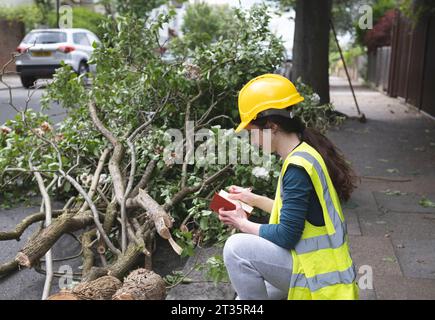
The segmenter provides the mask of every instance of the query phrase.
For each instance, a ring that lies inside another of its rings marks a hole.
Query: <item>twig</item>
[[[45,227],[47,227],[51,224],[52,218],[52,213],[51,200],[48,194],[47,188],[45,186],[43,178],[39,172],[34,172],[34,175],[37,181],[39,189],[41,193],[43,199],[42,203],[44,207],[45,213]],[[53,269],[52,252],[50,248],[45,255],[45,262],[47,273],[42,296],[42,300],[46,300],[50,293],[53,276]],[[29,168],[33,170],[34,168],[32,161],[33,156],[34,152],[39,150],[39,148],[35,148],[32,152],[29,158]],[[53,181],[57,180],[57,176]]]
[[[103,152],[100,157],[97,167],[94,173],[90,188],[88,194],[88,195],[92,199],[98,186],[100,176],[104,166],[107,157],[110,151],[110,148],[105,148]],[[85,202],[80,209],[79,212],[81,212],[85,211],[88,207],[88,204],[89,203]]]
[[[199,254],[196,255],[195,261],[192,267],[187,273],[183,275],[179,281],[174,284],[170,286],[167,286],[166,289],[170,289],[173,288],[183,282],[186,277],[198,266]]]
[[[194,148],[193,147],[192,138],[193,140],[193,131],[192,133],[188,132],[188,125],[190,118],[190,113],[192,104],[198,99],[200,98],[203,93],[198,81],[197,81],[197,85],[198,91],[197,95],[190,99],[187,103],[185,114],[185,126],[186,148],[186,154],[183,163],[182,167],[181,180],[181,188],[185,188],[186,187],[187,175],[187,166]]]
[[[396,179],[388,178],[377,176],[360,176],[360,178],[372,180],[386,181],[389,182],[409,182],[413,180],[411,179]]]
[[[61,172],[65,179],[67,179],[76,190],[78,191],[88,204],[90,208],[93,215],[95,225],[100,233],[101,236],[108,247],[112,252],[119,256],[122,254],[112,243],[107,235],[103,229],[103,227],[100,221],[99,222],[98,212],[96,207],[93,201],[89,197],[85,190],[83,188],[75,179],[68,175],[67,175],[63,172]]]
[[[208,178],[203,181],[202,184],[190,187],[186,187],[182,189],[178,192],[167,202],[163,205],[163,209],[166,210],[170,210],[173,206],[181,201],[189,194],[195,192],[199,190],[204,186],[212,183],[217,180],[220,176],[224,174],[231,169],[233,165],[229,164]]]

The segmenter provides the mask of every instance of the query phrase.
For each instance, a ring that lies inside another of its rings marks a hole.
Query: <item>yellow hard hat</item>
[[[280,110],[296,104],[304,100],[304,98],[300,95],[292,82],[283,76],[275,74],[264,74],[249,81],[241,90],[238,97],[238,105],[241,122],[234,132],[239,132],[244,128],[261,113],[266,115],[263,111],[270,109],[278,109],[277,112],[268,112],[267,115],[273,114],[280,114],[285,110]]]

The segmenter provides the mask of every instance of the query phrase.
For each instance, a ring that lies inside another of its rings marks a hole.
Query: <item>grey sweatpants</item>
[[[238,296],[238,299],[245,300],[278,300],[287,298],[292,270],[292,257],[290,251],[279,246],[265,239],[255,235],[242,233],[231,235],[226,241],[223,252],[224,260],[229,276],[232,285]]]

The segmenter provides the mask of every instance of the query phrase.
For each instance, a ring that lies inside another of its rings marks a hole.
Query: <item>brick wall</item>
[[[23,22],[12,21],[0,20],[0,69],[9,61],[11,57],[11,53],[15,51],[17,47],[25,35],[25,30]],[[15,71],[15,64],[13,63],[8,66],[7,71]]]

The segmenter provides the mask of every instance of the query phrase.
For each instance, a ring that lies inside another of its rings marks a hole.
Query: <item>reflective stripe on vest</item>
[[[324,199],[326,204],[327,211],[335,229],[335,233],[331,235],[324,235],[300,240],[295,247],[295,251],[299,254],[306,253],[322,249],[331,248],[337,248],[343,245],[345,241],[346,231],[346,224],[342,222],[330,196],[329,190],[325,175],[319,162],[313,156],[306,152],[296,152],[291,155],[293,156],[298,156],[303,158],[312,164],[320,180],[322,186]],[[282,200],[283,190],[283,185],[281,180],[280,185],[280,194]]]
[[[350,284],[354,282],[355,280],[356,271],[353,263],[352,266],[345,270],[341,272],[337,271],[321,274],[311,277],[305,277],[305,275],[300,273],[298,274],[293,274],[291,278],[290,287],[309,287],[311,291],[315,291],[323,288],[329,286],[337,284]]]

